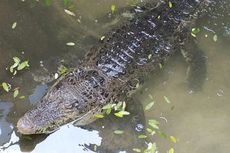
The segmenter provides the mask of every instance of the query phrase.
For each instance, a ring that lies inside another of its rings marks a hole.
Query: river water
[[[14,87],[20,87],[20,96],[25,96],[25,99],[13,98],[12,93],[7,93],[0,89],[0,153],[19,153],[23,152],[42,153],[79,153],[83,152],[87,153],[96,152],[125,152],[126,148],[137,148],[139,144],[150,142],[157,144],[157,150],[160,152],[166,152],[173,147],[176,153],[192,152],[205,153],[225,153],[230,152],[230,139],[229,134],[230,124],[228,123],[230,114],[230,84],[229,80],[230,72],[230,55],[229,51],[230,47],[230,19],[226,17],[224,20],[215,20],[217,29],[216,31],[205,25],[211,21],[203,20],[197,25],[201,30],[197,37],[199,47],[204,51],[207,61],[207,74],[206,79],[201,91],[195,92],[191,92],[187,85],[186,77],[187,65],[182,57],[178,56],[172,58],[163,68],[161,73],[153,76],[137,93],[133,95],[133,100],[141,102],[144,108],[149,102],[154,101],[154,106],[149,110],[144,112],[146,125],[149,119],[155,119],[160,122],[159,129],[152,137],[149,133],[147,139],[136,140],[135,136],[136,132],[132,125],[133,116],[118,120],[112,116],[100,119],[91,125],[84,127],[76,127],[71,124],[62,127],[57,131],[50,135],[28,136],[21,136],[15,127],[17,120],[45,94],[48,88],[52,83],[49,82],[60,65],[63,64],[68,67],[74,67],[89,49],[109,30],[130,18],[130,16],[123,8],[142,2],[140,1],[128,0],[117,1],[111,0],[75,0],[65,6],[62,1],[54,2],[48,6],[41,1],[15,1],[1,0],[0,6],[0,81],[9,82]],[[29,60],[30,64],[30,68],[14,76],[5,69],[12,65],[14,55],[24,60]],[[139,115],[140,106],[135,103],[134,115]],[[72,16],[64,11],[63,9],[74,10],[75,16]],[[121,135],[117,135],[112,132],[119,129],[125,132]],[[224,33],[217,30],[223,28],[222,22],[227,23]],[[115,12],[111,16],[111,4],[116,6]],[[170,140],[170,136],[176,137],[177,142],[175,143]],[[76,46],[69,46],[65,44],[69,42],[74,42]],[[13,22],[17,22],[16,28],[12,29]]]

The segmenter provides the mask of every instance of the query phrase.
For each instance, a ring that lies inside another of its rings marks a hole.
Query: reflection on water
[[[11,108],[13,105],[12,103],[6,102],[0,102],[0,146],[9,141],[11,136],[11,134],[13,130],[13,127],[10,122],[9,124],[6,119],[8,114],[9,113]]]
[[[67,152],[72,153],[85,151],[89,153],[93,153],[89,149],[85,148],[85,145],[94,144],[98,146],[100,146],[101,142],[101,138],[98,133],[97,131],[90,131],[75,127],[74,128],[71,124],[69,125],[63,126],[61,129],[49,136],[37,136],[33,138],[21,138],[18,142],[18,137],[16,137],[14,133],[12,134],[11,141],[12,143],[9,148],[5,149],[5,152],[11,153],[22,152],[20,151],[25,152],[42,153],[46,153]],[[7,147],[6,145],[3,147]]]
[[[141,143],[136,137],[139,133],[135,129],[133,118],[139,115],[143,125],[143,121],[154,118],[160,121],[160,128],[167,136],[167,140],[171,134],[179,141],[175,144],[158,136],[154,136],[152,140],[157,143],[160,152],[166,152],[169,148],[173,147],[176,152],[197,152],[201,153],[224,152],[230,152],[229,140],[229,126],[228,122],[230,114],[230,103],[228,102],[230,97],[230,84],[229,80],[230,72],[230,56],[229,52],[230,28],[230,23],[229,18],[212,17],[212,20],[206,19],[199,21],[201,32],[198,36],[199,47],[206,53],[208,73],[206,81],[201,92],[191,93],[187,87],[186,80],[186,71],[187,67],[183,60],[179,57],[172,58],[159,75],[160,76],[154,76],[134,98],[141,101],[144,106],[150,101],[149,95],[151,94],[155,102],[153,109],[145,112],[145,119],[144,119],[141,108],[136,102],[134,108],[130,108],[133,114],[125,119],[119,120],[111,116],[81,128],[75,127],[71,124],[61,127],[61,129],[50,135],[46,135],[23,137],[14,129],[14,127],[19,117],[42,97],[46,91],[49,85],[36,82],[46,80],[48,76],[47,71],[51,73],[55,72],[62,59],[67,66],[72,66],[77,65],[78,61],[91,46],[95,44],[97,39],[100,37],[113,26],[113,18],[107,18],[107,13],[114,2],[113,0],[104,0],[96,2],[92,0],[87,1],[83,0],[79,0],[73,1],[77,8],[77,17],[73,19],[64,13],[63,8],[64,6],[59,3],[55,3],[49,7],[44,6],[37,2],[32,2],[12,1],[2,0],[0,3],[0,21],[5,24],[0,24],[0,74],[1,72],[0,81],[10,81],[10,75],[6,74],[5,67],[9,64],[12,57],[17,56],[31,60],[31,66],[30,70],[15,77],[11,83],[21,87],[20,93],[28,98],[24,100],[13,99],[11,94],[5,94],[1,95],[1,99],[7,99],[8,103],[0,99],[0,152],[7,153],[33,152],[37,153],[86,152],[92,152],[95,148],[103,152],[116,152],[130,148],[136,147]],[[119,7],[124,7],[133,1],[119,1],[114,4]],[[113,130],[124,129],[125,133],[123,136],[117,136],[113,134]],[[14,32],[11,28],[12,23],[17,20],[18,24]],[[77,44],[73,47],[69,47],[65,44],[72,41]],[[170,103],[165,102],[164,96],[169,97]],[[217,41],[212,40],[215,35],[217,35]],[[229,10],[219,10],[220,12],[225,11],[229,14]],[[78,19],[81,19],[80,24]]]

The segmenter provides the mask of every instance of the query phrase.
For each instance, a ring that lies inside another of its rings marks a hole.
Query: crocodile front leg
[[[206,59],[204,52],[201,50],[195,41],[195,39],[190,36],[190,37],[185,44],[181,48],[181,52],[182,54],[189,66],[188,65],[187,75],[187,79],[189,87],[192,91],[196,91],[201,90],[203,84],[204,84],[206,77],[207,74]]]

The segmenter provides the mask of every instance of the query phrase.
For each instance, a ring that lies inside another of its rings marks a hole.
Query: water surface
[[[112,28],[120,24],[121,20],[127,20],[118,13],[110,18],[109,14],[111,5],[115,4],[118,10],[136,3],[134,1],[128,0],[124,1],[102,0],[98,1],[92,0],[77,0],[73,2],[74,9],[70,6],[75,12],[76,16],[72,17],[64,12],[65,7],[62,3],[56,2],[49,6],[46,6],[40,2],[35,1],[31,2],[13,1],[2,0],[0,3],[0,54],[0,81],[6,81],[12,83],[15,87],[20,86],[20,94],[26,96],[26,99],[14,99],[11,94],[7,94],[1,91],[0,110],[0,152],[7,153],[34,152],[32,153],[59,153],[66,152],[70,153],[83,152],[90,153],[96,145],[98,150],[106,152],[118,152],[130,148],[138,147],[137,143],[141,143],[133,137],[136,133],[132,125],[132,116],[121,120],[111,117],[98,121],[93,124],[83,128],[75,127],[71,124],[65,126],[51,135],[42,136],[22,137],[15,128],[17,120],[21,116],[44,95],[50,85],[49,81],[51,76],[57,71],[57,67],[61,64],[71,67],[76,66],[87,50],[88,50],[95,44],[101,36]],[[217,24],[216,31],[208,30],[204,25],[208,25],[210,21],[206,20],[200,21],[200,25],[201,31],[197,37],[199,47],[204,51],[207,58],[207,77],[204,85],[201,91],[195,93],[191,92],[187,85],[186,77],[187,65],[182,57],[173,57],[162,70],[161,74],[153,76],[146,84],[145,86],[134,95],[134,99],[141,102],[143,106],[152,101],[151,95],[155,103],[154,107],[149,111],[145,111],[145,120],[152,119],[157,119],[160,123],[160,130],[168,136],[163,138],[157,134],[153,135],[148,141],[156,142],[159,152],[165,152],[172,147],[179,153],[188,152],[210,153],[219,152],[219,153],[230,152],[229,124],[230,106],[229,102],[230,94],[230,85],[229,80],[230,72],[229,35],[228,31],[230,27],[226,25],[225,34],[217,30],[222,28],[221,22],[230,23],[229,18],[227,18],[223,21],[216,20]],[[12,75],[6,72],[5,68],[11,64],[13,56],[17,56],[23,59],[29,59],[30,63],[30,69],[16,76],[12,80]],[[113,135],[113,130],[122,129],[126,133],[122,136]],[[171,135],[177,137],[177,143],[175,144],[168,139]],[[66,42],[75,42],[76,46],[66,46]],[[14,22],[17,22],[17,26],[13,31],[11,27]],[[217,42],[213,40],[214,34],[218,36]],[[164,96],[168,97],[170,104],[165,101]],[[136,106],[134,110],[138,111],[139,105],[134,105]]]

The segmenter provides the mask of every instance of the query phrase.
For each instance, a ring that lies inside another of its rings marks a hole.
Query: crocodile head
[[[76,125],[83,125],[88,124],[94,120],[95,119],[94,114],[100,111],[97,107],[91,109],[86,112],[81,109],[77,110],[79,109],[75,106],[75,104],[59,106],[54,106],[53,104],[56,103],[63,104],[63,102],[57,101],[56,102],[52,101],[52,105],[47,104],[51,102],[49,101],[41,101],[43,102],[39,104],[24,114],[24,116],[20,118],[17,124],[18,131],[23,134],[25,135],[36,134],[48,134],[53,132],[59,129],[59,127],[67,123],[74,121]],[[88,106],[83,106],[86,107]]]
[[[42,99],[37,105],[27,112],[26,112],[24,116],[20,118],[17,124],[17,127],[20,133],[25,134],[35,134],[50,133],[56,130],[61,126],[72,121],[77,121],[77,125],[83,125],[88,124],[94,120],[95,120],[94,114],[101,110],[102,106],[101,106],[106,99],[107,95],[103,86],[104,80],[96,71],[83,71],[77,70],[69,73],[59,80],[51,87],[49,91]]]

